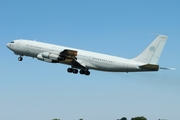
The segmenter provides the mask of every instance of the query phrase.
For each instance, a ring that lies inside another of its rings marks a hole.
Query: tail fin
[[[132,60],[134,60],[140,62],[152,64],[157,64],[160,57],[165,44],[168,37],[169,36],[162,35],[158,35],[158,36],[145,50],[139,55]]]

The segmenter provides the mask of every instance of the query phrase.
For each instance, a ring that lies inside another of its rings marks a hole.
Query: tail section
[[[158,36],[145,50],[139,55],[133,59],[133,60],[144,63],[153,64],[157,64],[161,55],[163,49],[165,44],[168,37],[164,35],[158,35]]]

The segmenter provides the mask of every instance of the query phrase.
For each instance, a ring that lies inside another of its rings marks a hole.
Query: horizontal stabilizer
[[[176,70],[176,68],[170,68],[160,67],[160,69],[167,70]]]
[[[141,69],[152,71],[158,71],[159,69],[159,65],[150,64],[146,64],[138,67]]]

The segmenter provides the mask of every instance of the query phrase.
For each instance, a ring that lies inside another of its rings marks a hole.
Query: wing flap
[[[70,50],[66,49],[60,53],[60,56],[66,58],[72,59],[76,59],[75,55],[76,57],[77,55],[77,51],[73,50]]]
[[[67,61],[71,61],[71,65],[74,67],[79,68],[81,69],[86,67],[86,65],[84,61],[82,60],[77,59],[76,57],[78,52],[74,50],[66,49],[60,53],[60,56],[66,59],[64,60]]]
[[[79,68],[82,69],[86,68],[86,65],[84,61],[82,60],[73,60],[72,63],[73,67]]]

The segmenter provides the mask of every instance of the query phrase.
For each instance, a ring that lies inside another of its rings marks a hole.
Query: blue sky
[[[112,1],[102,0],[68,0],[64,1],[60,0],[47,1],[41,0],[38,1],[34,0],[29,1],[19,0],[5,0],[7,1],[0,0],[0,40],[1,58],[0,67],[1,71],[0,86],[0,119],[11,120],[50,120],[54,118],[59,118],[62,120],[77,120],[84,117],[84,120],[114,120],[125,116],[129,119],[138,116],[144,116],[150,120],[156,120],[160,118],[171,120],[179,120],[180,102],[180,77],[179,70],[180,66],[179,61],[180,57],[179,53],[180,49],[179,45],[180,25],[180,6],[179,8],[180,1],[176,0],[171,1],[165,0],[155,0],[147,1],[139,0],[135,1],[131,0],[116,0]],[[27,57],[21,62],[17,61],[18,56],[14,55],[5,45],[12,40],[21,38],[34,40],[82,49],[129,58],[133,58],[141,52],[147,47],[155,37],[148,33],[164,34],[170,36],[163,51],[159,64],[163,67],[174,67],[178,70],[172,71],[159,70],[159,72],[139,73],[111,73],[95,71],[92,70],[90,76],[74,75],[66,72],[68,66],[60,64],[51,64],[43,62]]]

